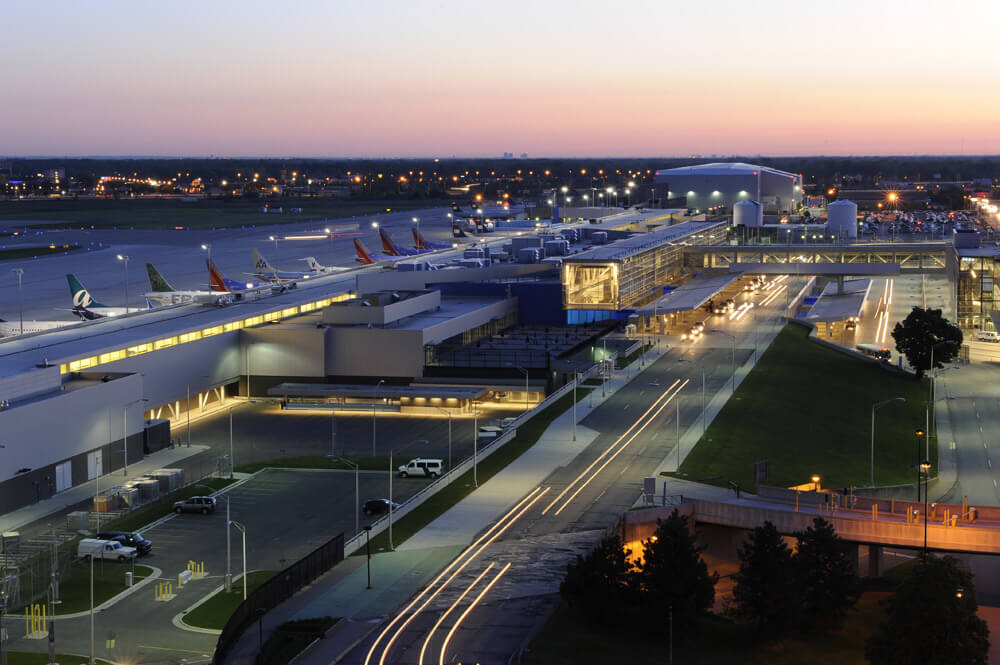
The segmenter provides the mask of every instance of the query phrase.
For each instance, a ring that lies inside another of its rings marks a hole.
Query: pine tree
[[[845,542],[838,536],[830,523],[821,518],[816,518],[811,526],[804,532],[797,534],[797,550],[794,558],[796,577],[801,597],[802,618],[807,626],[833,628],[839,626],[847,612],[856,605],[859,587],[859,583],[854,564],[849,557],[850,548],[855,546]]]
[[[627,560],[627,554],[619,537],[615,535],[602,540],[596,548],[585,556],[578,556],[575,562],[568,565],[566,576],[560,586],[560,593],[569,605],[577,610],[594,626],[615,626],[624,624],[629,607],[626,598],[630,591],[629,578],[631,566]]]
[[[739,549],[740,569],[735,578],[734,599],[740,613],[756,623],[758,637],[765,640],[780,637],[790,625],[798,610],[798,597],[795,577],[792,564],[792,553],[773,524],[768,521],[763,526],[755,528],[747,540]]]

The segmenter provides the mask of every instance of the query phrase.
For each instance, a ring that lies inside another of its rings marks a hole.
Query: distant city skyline
[[[777,0],[751,5],[730,1],[684,5],[640,1],[621,11],[595,1],[531,3],[520,0],[490,7],[447,2],[297,3],[291,12],[258,0],[142,5],[113,0],[95,6],[57,0],[44,7],[21,2],[4,8],[5,36],[0,48],[6,67],[0,131],[0,154],[15,156],[174,156],[343,158],[498,157],[507,151],[532,158],[856,155],[1000,155],[1000,93],[991,85],[1000,60],[992,44],[1000,6],[979,0],[946,6],[926,0],[875,3],[846,0],[833,8]]]

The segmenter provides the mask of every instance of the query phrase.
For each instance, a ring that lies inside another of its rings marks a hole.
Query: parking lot
[[[270,402],[237,406],[233,411],[233,436],[236,465],[285,457],[331,455],[331,414],[318,411],[284,411]],[[400,455],[400,465],[413,457],[435,457],[448,460],[448,417],[410,416],[378,412],[376,424],[376,455],[387,455],[389,451],[417,440],[427,440],[428,444],[409,448]],[[356,457],[372,455],[372,417],[370,412],[335,416],[335,454]],[[192,443],[211,446],[224,456],[229,450],[229,412],[221,412],[192,423]],[[472,417],[463,415],[452,418],[452,454],[455,463],[472,453],[474,426]],[[173,436],[182,440],[187,436],[183,424],[175,425]],[[478,425],[493,424],[480,417]]]

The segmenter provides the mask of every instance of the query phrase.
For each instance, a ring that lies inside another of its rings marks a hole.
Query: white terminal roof
[[[800,175],[768,167],[738,162],[716,162],[711,163],[659,170],[656,171],[656,176],[671,175],[697,175],[714,176],[737,175],[756,175],[763,172],[788,177],[796,177]]]
[[[607,245],[596,247],[565,257],[563,262],[596,261],[609,261],[620,260],[645,251],[649,249],[672,243],[689,244],[699,244],[700,234],[716,226],[726,224],[726,221],[699,222],[691,221],[678,224],[646,233],[638,233],[627,238],[611,242]],[[690,238],[694,243],[681,242]]]

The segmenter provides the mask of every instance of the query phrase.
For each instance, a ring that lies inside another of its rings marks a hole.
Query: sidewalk
[[[367,589],[367,569],[365,556],[349,557],[300,593],[268,613],[264,619],[265,640],[278,624],[286,621],[327,615],[344,618],[329,635],[297,661],[297,665],[327,665],[338,660],[362,641],[390,614],[426,584],[436,572],[445,566],[491,522],[495,520],[559,466],[566,464],[595,439],[599,432],[577,425],[577,441],[572,441],[573,411],[571,407],[553,421],[534,446],[479,488],[398,547],[396,551],[372,554],[372,590]],[[636,376],[632,367],[617,371],[607,385],[606,396],[601,396],[599,386],[576,404],[577,423]],[[257,631],[247,630],[224,662],[230,665],[251,665],[257,650]],[[662,347],[660,352],[649,351],[644,357],[645,367],[667,351]]]
[[[0,516],[0,531],[6,532],[18,530],[62,512],[67,512],[92,498],[96,493],[98,487],[109,489],[126,481],[161,468],[170,467],[187,458],[200,454],[210,448],[200,445],[193,445],[189,448],[179,446],[172,449],[167,448],[146,456],[142,461],[129,465],[127,477],[121,469],[75,486],[48,498],[31,505],[25,506]]]

